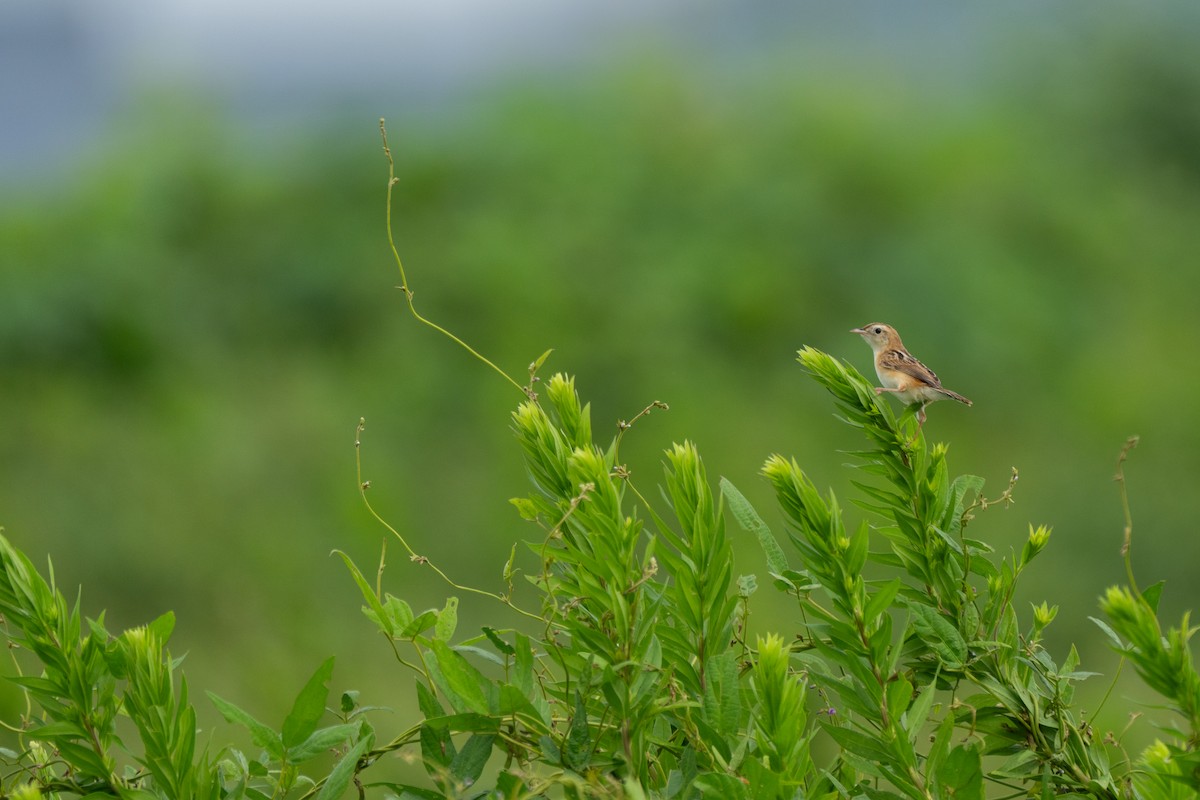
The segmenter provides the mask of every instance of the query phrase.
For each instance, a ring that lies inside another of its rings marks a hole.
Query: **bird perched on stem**
[[[885,323],[871,323],[861,328],[853,329],[849,332],[861,335],[873,350],[876,372],[883,386],[874,388],[877,395],[886,392],[893,393],[906,404],[919,404],[917,415],[919,427],[926,419],[925,408],[929,403],[947,397],[971,407],[972,401],[961,395],[945,388],[935,373],[908,352],[896,330]]]

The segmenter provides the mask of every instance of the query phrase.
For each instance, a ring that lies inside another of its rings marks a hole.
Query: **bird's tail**
[[[945,396],[969,406],[973,405],[972,401],[965,397],[957,393],[947,389],[938,387],[937,391]]]

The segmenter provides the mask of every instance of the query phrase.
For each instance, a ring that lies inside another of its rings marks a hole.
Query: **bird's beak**
[[[861,328],[850,329],[850,333],[862,335],[867,332]]]

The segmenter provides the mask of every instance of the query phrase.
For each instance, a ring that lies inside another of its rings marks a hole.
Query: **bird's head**
[[[860,328],[852,329],[851,333],[859,334],[871,347],[874,353],[878,353],[885,349],[902,347],[900,337],[894,328],[884,323],[874,322]]]

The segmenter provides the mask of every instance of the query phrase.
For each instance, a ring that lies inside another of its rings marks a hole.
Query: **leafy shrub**
[[[1163,633],[1156,609],[1161,588],[1113,587],[1102,600],[1101,630],[1183,721],[1131,763],[1116,741],[1098,735],[1073,703],[1074,686],[1086,677],[1073,647],[1059,664],[1040,643],[1057,610],[1044,602],[1023,625],[1010,601],[1025,567],[1049,544],[1049,529],[1031,527],[1022,551],[1003,557],[969,534],[970,521],[988,505],[980,477],[950,474],[945,444],[928,445],[909,414],[898,418],[858,371],[813,348],[798,353],[804,371],[830,392],[843,419],[866,435],[868,447],[853,455],[863,476],[855,502],[869,516],[852,524],[833,494],[823,496],[794,460],[773,454],[761,470],[775,491],[795,561],[744,495],[724,479],[715,490],[696,446],[684,441],[665,450],[662,503],[648,501],[621,460],[621,442],[636,421],[621,424],[611,442],[595,441],[589,411],[568,375],[537,380],[544,357],[531,365],[526,385],[504,374],[526,397],[512,414],[512,428],[526,460],[532,492],[511,502],[538,533],[506,562],[501,593],[452,584],[458,593],[499,602],[530,624],[458,637],[458,596],[439,609],[416,611],[402,598],[369,581],[348,555],[341,555],[364,599],[364,613],[383,636],[401,669],[413,672],[422,719],[383,741],[356,693],[346,692],[328,709],[332,658],[318,668],[277,730],[228,701],[210,696],[224,718],[247,729],[259,753],[199,745],[188,687],[167,647],[173,616],[115,635],[83,614],[9,542],[0,536],[0,607],[11,644],[30,655],[16,658],[28,709],[16,724],[20,748],[4,752],[3,797],[242,798],[340,798],[353,785],[359,796],[540,798],[983,798],[988,787],[1013,795],[1173,798],[1195,797],[1200,765],[1200,679],[1191,660],[1189,619]],[[725,511],[763,546],[772,585],[796,600],[797,628],[789,636],[748,634],[746,601],[757,588],[755,576],[736,576]],[[429,780],[421,786],[372,779],[372,766],[399,750],[418,753]],[[332,770],[319,767],[330,750],[337,754]],[[393,528],[414,561],[425,562]]]

